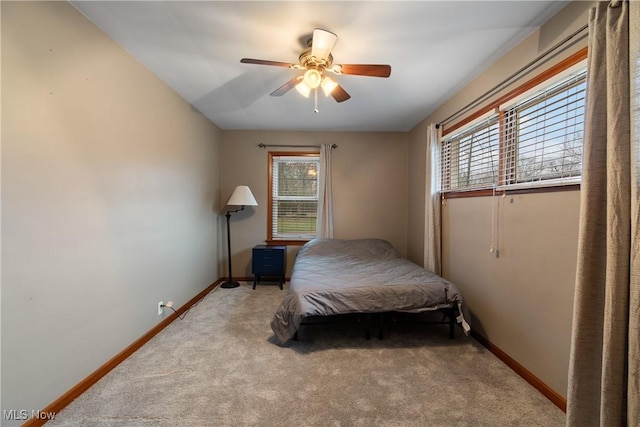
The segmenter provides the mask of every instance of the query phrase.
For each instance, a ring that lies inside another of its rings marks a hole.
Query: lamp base
[[[219,286],[222,288],[235,288],[240,286],[239,282],[235,281],[225,281]]]

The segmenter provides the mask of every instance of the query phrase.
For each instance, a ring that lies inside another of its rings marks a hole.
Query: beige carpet
[[[284,292],[275,285],[263,285],[252,291],[250,284],[244,283],[237,289],[216,289],[209,294],[181,320],[177,320],[60,413],[50,426],[526,426],[564,426],[565,414],[474,340],[458,331],[456,340],[449,340],[447,326],[425,325],[389,317],[384,340],[364,338],[363,324],[351,318],[344,324],[306,326],[300,333],[300,341],[276,346],[269,323]]]

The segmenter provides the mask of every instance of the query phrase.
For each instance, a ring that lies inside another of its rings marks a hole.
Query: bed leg
[[[377,317],[378,319],[378,338],[379,340],[383,340],[384,336],[384,318],[385,314],[384,312],[380,312]]]
[[[370,332],[371,314],[369,313],[368,312],[365,316],[365,339],[368,340],[370,339]]]
[[[298,341],[298,332],[297,330],[294,334],[293,338],[291,339],[294,341]]]
[[[453,308],[452,307],[449,311],[449,339],[454,339],[455,337],[455,312]]]

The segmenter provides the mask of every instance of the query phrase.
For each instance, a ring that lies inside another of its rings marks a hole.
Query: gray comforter
[[[293,268],[289,290],[275,313],[271,326],[278,340],[283,343],[293,337],[303,318],[310,316],[325,316],[350,313],[372,313],[392,311],[420,311],[457,306],[459,313],[457,320],[463,327],[465,333],[469,333],[469,314],[461,294],[455,285],[401,256],[388,241],[376,239],[342,240],[332,239],[315,239],[304,245],[300,250]]]

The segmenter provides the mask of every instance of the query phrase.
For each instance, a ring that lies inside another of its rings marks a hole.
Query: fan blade
[[[331,95],[338,103],[343,102],[351,98],[351,96],[339,85],[338,85],[332,90]]]
[[[290,90],[297,85],[302,78],[302,76],[298,76],[294,78],[293,78],[277,89],[270,93],[270,96],[281,96],[288,92]]]
[[[391,65],[365,64],[342,64],[335,67],[335,72],[339,74],[356,75],[376,77],[389,77],[391,73]]]
[[[327,60],[335,43],[337,39],[337,35],[328,31],[320,29],[314,29],[313,34],[311,49],[311,55],[321,60]]]
[[[246,58],[242,58],[240,62],[242,63],[251,64],[266,65],[273,66],[277,66],[290,68],[294,68],[295,66],[294,64],[276,61],[262,60],[258,59]]]

